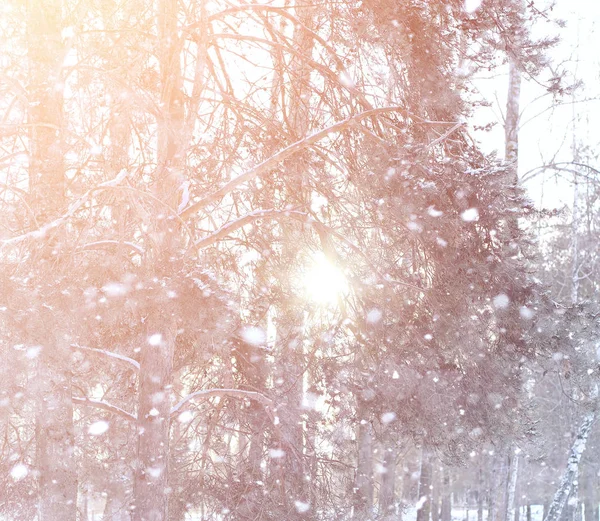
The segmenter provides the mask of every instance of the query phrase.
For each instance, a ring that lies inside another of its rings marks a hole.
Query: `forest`
[[[590,0],[35,0],[1,0],[0,21],[0,521],[600,521],[600,429],[597,424],[600,365],[600,173],[595,116],[600,62],[592,55],[600,9]]]

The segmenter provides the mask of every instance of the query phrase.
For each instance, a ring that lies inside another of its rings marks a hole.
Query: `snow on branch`
[[[137,416],[128,412],[121,408],[104,401],[85,398],[79,397],[72,397],[72,402],[76,404],[80,404],[86,406],[90,406],[110,412],[118,415],[128,420],[128,421],[137,422]]]
[[[195,242],[195,247],[199,249],[204,248],[220,240],[229,234],[249,223],[262,218],[267,218],[290,217],[296,218],[300,217],[304,220],[308,219],[308,215],[300,212],[285,210],[256,210],[240,217],[233,221],[227,223],[211,234]]]
[[[264,395],[258,392],[235,389],[208,389],[206,390],[200,390],[190,394],[185,397],[171,409],[171,418],[178,413],[186,403],[197,398],[209,398],[217,396],[224,396],[244,399],[244,398],[256,401],[266,407],[272,406],[273,401]]]
[[[109,240],[100,240],[94,242],[88,243],[79,248],[79,251],[83,251],[95,249],[100,248],[106,246],[125,246],[135,251],[140,254],[144,254],[145,250],[140,246],[132,242],[127,241]]]
[[[211,203],[218,200],[239,186],[253,179],[274,169],[278,164],[300,151],[311,146],[331,134],[345,130],[365,119],[382,114],[393,112],[407,112],[405,108],[400,106],[391,106],[367,110],[362,112],[314,133],[286,147],[248,171],[233,179],[211,194],[189,206],[180,213],[180,218],[185,218],[201,210]]]
[[[131,365],[138,371],[140,370],[140,363],[130,357],[109,351],[78,345],[80,344],[71,344],[71,348],[85,351],[120,360],[125,362]]]
[[[71,203],[66,213],[54,220],[46,224],[40,228],[11,238],[0,241],[0,247],[10,245],[17,245],[27,239],[43,239],[50,230],[57,228],[63,224],[79,210],[91,197],[94,192],[101,190],[105,188],[110,188],[118,186],[127,176],[127,170],[123,169],[115,178],[100,184],[92,188],[79,198]]]

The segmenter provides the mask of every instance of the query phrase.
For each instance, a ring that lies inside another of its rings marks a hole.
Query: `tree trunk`
[[[451,513],[452,505],[450,485],[450,478],[449,471],[447,467],[443,467],[442,493],[441,506],[441,521],[451,521]]]
[[[433,485],[431,505],[431,521],[440,521],[440,499],[441,485],[439,472],[440,468],[439,466],[433,468]]]
[[[574,481],[578,474],[581,457],[585,449],[588,437],[595,419],[595,412],[590,412],[584,418],[571,448],[566,469],[547,514],[544,518],[544,521],[558,521],[572,489]]]
[[[519,458],[515,451],[513,445],[509,449],[508,460],[507,479],[506,483],[505,498],[504,519],[507,521],[511,521],[515,520],[515,496],[517,483]]]
[[[395,507],[396,499],[395,495],[396,459],[396,452],[394,443],[388,440],[388,443],[385,444],[383,466],[383,471],[381,479],[381,484],[379,500],[379,506],[380,514],[386,519],[391,518],[395,512]]]
[[[480,458],[480,462],[478,470],[478,477],[477,500],[477,521],[483,521],[484,500],[485,494],[485,483],[484,478],[483,463]]]
[[[279,303],[277,310],[277,334],[283,362],[279,367],[279,380],[286,391],[282,398],[282,403],[278,413],[281,420],[281,430],[285,440],[283,447],[286,453],[282,477],[283,487],[282,503],[286,506],[286,520],[305,519],[316,516],[317,505],[310,502],[317,497],[311,496],[310,484],[305,478],[311,471],[305,461],[312,456],[302,411],[305,381],[310,380],[304,372],[310,369],[304,349],[304,311],[299,308],[295,299],[289,297]],[[314,41],[312,37],[303,27],[312,28],[315,8],[302,2],[294,2],[296,15],[303,25],[294,26],[293,45],[300,53],[293,57],[289,66],[291,77],[288,94],[289,106],[287,122],[290,136],[294,140],[307,134],[311,124],[309,109],[311,67],[305,59],[313,54]],[[310,194],[307,189],[305,165],[300,157],[287,163],[288,171],[285,182],[286,191],[285,196],[287,204],[305,206],[310,204]],[[281,273],[282,280],[290,280],[290,274],[297,266],[300,250],[302,230],[295,224],[282,223],[281,227],[283,239]],[[291,295],[295,292],[289,285],[285,290]]]
[[[361,521],[371,519],[372,515],[374,489],[373,486],[373,437],[372,428],[368,412],[368,406],[359,401],[357,409],[357,417],[359,421],[357,433],[358,459],[356,472],[354,506],[354,519]]]
[[[36,417],[37,467],[39,471],[39,521],[53,521],[58,520],[75,521],[77,508],[77,473],[74,458],[74,442],[71,379],[69,347],[60,335],[61,329],[52,318],[50,309],[40,308],[39,312],[44,318],[42,322],[46,336],[37,343],[43,346],[38,361],[38,371],[36,379],[36,391],[39,395]]]
[[[168,521],[168,476],[170,413],[170,395],[176,327],[174,317],[159,317],[158,310],[150,311],[150,315],[146,320],[148,325],[145,337],[140,339],[141,351],[139,376],[137,466],[135,470],[134,491],[135,502],[134,521]]]
[[[28,332],[31,343],[42,347],[37,363],[36,392],[38,397],[36,409],[36,463],[39,474],[39,521],[75,521],[77,508],[77,478],[74,456],[73,414],[71,396],[70,351],[64,337],[64,325],[60,317],[60,303],[39,302]],[[29,184],[31,205],[38,223],[42,225],[57,217],[64,207],[64,177],[62,137],[62,108],[63,100],[60,75],[64,50],[61,37],[63,4],[61,0],[28,0],[27,5],[27,38],[29,69],[29,107],[28,122],[31,127],[29,139],[30,155]],[[47,272],[49,285],[58,262],[55,250],[59,241],[57,231],[54,236],[48,238],[43,246],[39,268]]]
[[[427,447],[423,446],[421,453],[421,464],[419,485],[417,513],[416,521],[430,521],[431,507],[431,499],[433,470],[432,455]]]
[[[139,339],[141,348],[139,377],[137,461],[134,483],[134,521],[168,521],[170,431],[170,400],[177,325],[176,317],[168,305],[161,309],[158,303],[170,301],[160,294],[162,288],[158,287],[150,291],[144,338]],[[156,173],[156,183],[157,197],[175,212],[178,206],[180,188],[183,181],[182,167],[185,161],[183,148],[184,126],[184,113],[178,32],[178,0],[159,0],[157,5],[158,59],[160,70],[161,104],[162,116],[158,122],[158,165]],[[180,244],[179,225],[167,219],[157,221],[153,275],[169,276],[172,272],[172,256]]]

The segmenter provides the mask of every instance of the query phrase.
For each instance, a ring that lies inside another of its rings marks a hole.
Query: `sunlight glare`
[[[311,264],[308,268],[304,275],[303,280],[304,287],[308,298],[314,302],[323,305],[333,305],[337,303],[338,298],[348,290],[348,283],[343,273],[328,260],[322,253],[314,256]]]

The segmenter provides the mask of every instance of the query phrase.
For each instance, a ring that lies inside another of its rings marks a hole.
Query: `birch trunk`
[[[507,477],[505,497],[505,508],[504,517],[505,521],[515,521],[515,495],[517,483],[519,459],[512,446],[509,450],[508,461]]]
[[[431,512],[431,498],[433,470],[432,456],[428,448],[423,446],[421,453],[421,463],[419,485],[418,492],[417,521],[429,521]]]
[[[584,417],[570,451],[567,466],[553,500],[549,507],[548,512],[543,521],[558,521],[560,518],[566,503],[573,487],[573,483],[578,474],[581,457],[585,449],[588,437],[595,419],[595,412],[590,412]]]

